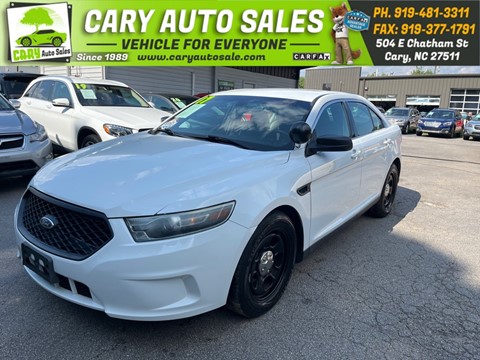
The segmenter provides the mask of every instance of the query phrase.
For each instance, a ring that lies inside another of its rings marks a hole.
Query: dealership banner
[[[276,66],[377,65],[480,65],[479,40],[479,0],[442,1],[383,1],[361,0],[340,1],[336,0],[293,1],[275,0],[260,1],[242,0],[193,1],[185,0],[172,1],[72,0],[66,2],[52,1],[1,1],[0,65],[52,65],[189,66]]]

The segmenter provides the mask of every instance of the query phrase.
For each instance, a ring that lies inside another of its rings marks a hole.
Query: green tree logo
[[[36,31],[38,31],[40,25],[52,25],[53,21],[49,14],[48,9],[40,7],[38,8],[33,8],[24,13],[24,17],[19,22],[26,25],[33,25],[36,27]]]

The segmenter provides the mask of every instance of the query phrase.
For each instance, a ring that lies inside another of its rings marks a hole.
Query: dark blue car
[[[463,131],[463,122],[461,112],[454,109],[440,108],[436,108],[432,110],[424,117],[419,120],[416,133],[418,137],[424,134],[422,133],[446,135],[452,138],[457,135],[461,135]]]

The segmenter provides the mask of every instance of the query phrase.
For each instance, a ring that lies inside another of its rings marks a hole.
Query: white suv
[[[156,109],[147,102],[136,92],[121,82],[106,80],[98,80],[60,76],[45,76],[32,81],[19,101],[21,102],[21,110],[28,114],[31,118],[45,127],[50,139],[55,144],[72,151],[103,141],[149,129],[159,125],[162,117],[170,115],[169,113]]]

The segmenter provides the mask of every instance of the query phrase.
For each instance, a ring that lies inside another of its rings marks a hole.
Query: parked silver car
[[[418,110],[412,108],[404,107],[392,107],[385,112],[385,118],[392,124],[398,125],[401,129],[403,134],[407,134],[417,128],[418,120],[420,120],[420,114]]]
[[[34,122],[24,113],[14,108],[10,102],[0,95],[0,177],[27,175],[34,173],[47,162],[52,159],[52,145],[43,126]]]
[[[464,140],[468,140],[472,137],[475,141],[475,139],[480,139],[480,114],[477,114],[471,121],[467,122],[464,128],[463,137]]]

